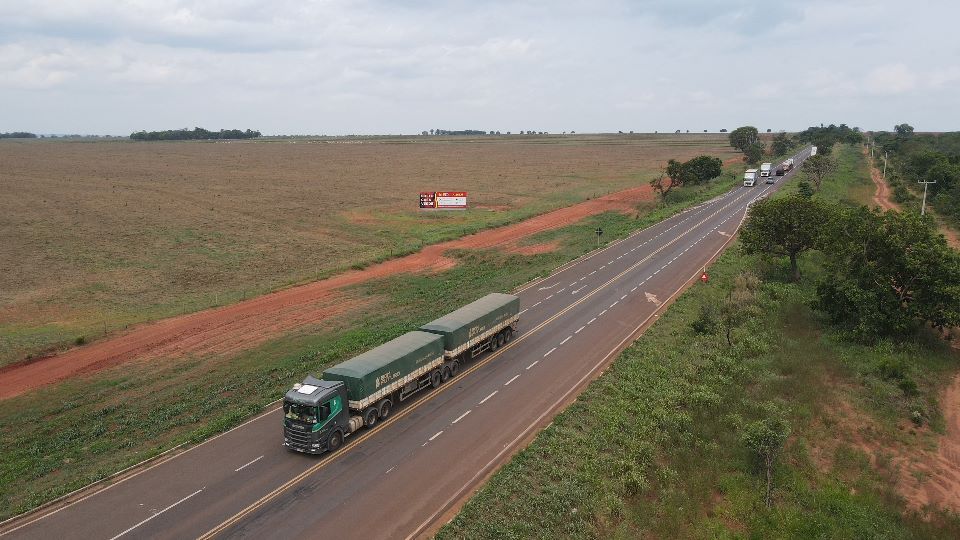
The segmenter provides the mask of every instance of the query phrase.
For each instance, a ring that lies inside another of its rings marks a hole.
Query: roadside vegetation
[[[874,153],[878,163],[882,167],[883,153],[888,153],[887,173],[886,177],[893,190],[894,201],[899,203],[918,202],[922,198],[923,186],[918,182],[929,182],[928,187],[927,203],[943,216],[951,227],[960,229],[960,132],[936,134],[917,134],[909,124],[896,125],[893,132],[882,132],[873,134],[873,139],[879,152]]]
[[[738,166],[705,185],[679,188],[671,205],[661,206],[651,201],[629,216],[615,211],[598,215],[561,229],[543,232],[528,239],[531,244],[554,242],[557,249],[531,256],[494,250],[464,250],[447,254],[461,262],[452,269],[434,274],[403,274],[356,286],[345,293],[345,301],[365,298],[363,307],[327,321],[322,328],[281,336],[254,349],[235,354],[142,363],[134,362],[0,402],[0,505],[0,519],[20,513],[182,443],[195,443],[232,427],[261,411],[306,374],[315,372],[382,343],[491,291],[509,291],[597,247],[595,229],[602,226],[604,244],[661,220],[682,209],[725,192],[736,182],[743,168]]]
[[[927,459],[946,429],[939,396],[957,372],[960,354],[929,327],[960,322],[960,259],[946,247],[929,220],[882,214],[859,208],[861,186],[871,183],[856,148],[840,145],[835,150],[838,171],[824,178],[820,192],[804,194],[795,183],[768,202],[761,203],[744,226],[748,232],[711,267],[709,284],[694,284],[555,421],[488,482],[438,534],[438,538],[738,538],[960,538],[960,516],[911,498],[909,489],[933,480],[915,464]],[[856,246],[870,250],[866,259],[851,260]],[[868,304],[877,305],[883,317],[871,317]],[[809,227],[811,216],[819,217],[820,228]],[[928,264],[941,274],[922,272]]]

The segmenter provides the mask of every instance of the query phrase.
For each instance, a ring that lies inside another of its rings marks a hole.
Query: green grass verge
[[[894,490],[898,472],[889,457],[872,462],[863,448],[864,441],[885,448],[928,449],[944,428],[936,397],[957,368],[958,354],[928,335],[909,342],[865,346],[844,342],[832,334],[810,307],[821,262],[814,253],[802,258],[804,282],[787,284],[785,265],[743,255],[735,244],[712,268],[710,284],[693,286],[630,348],[538,437],[495,475],[438,534],[438,538],[741,538],[960,538],[960,517],[935,511],[924,519],[907,511]],[[764,505],[761,474],[739,437],[744,423],[763,417],[771,403],[783,410],[794,431],[775,470],[773,506]],[[758,271],[763,279],[747,322],[735,329],[732,348],[720,334],[693,330],[705,306],[717,305],[743,271]],[[841,169],[820,195],[856,202],[864,169],[855,163],[856,149],[838,147]]]
[[[603,227],[605,244],[658,221],[686,207],[726,191],[733,183],[729,175],[707,186],[682,190],[684,203],[642,207],[635,215],[607,212],[543,235],[559,245],[556,251],[530,256],[489,251],[463,251],[452,254],[461,262],[451,270],[433,275],[400,275],[355,287],[347,296],[373,298],[372,305],[358,313],[338,318],[323,328],[283,336],[230,358],[196,358],[166,363],[162,358],[148,364],[133,363],[0,402],[0,519],[20,513],[182,443],[195,443],[241,423],[281,396],[283,391],[310,371],[316,373],[328,366],[379,344],[491,291],[508,291],[596,248],[595,227]]]

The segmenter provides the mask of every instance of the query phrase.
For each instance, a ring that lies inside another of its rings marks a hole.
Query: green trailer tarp
[[[448,357],[458,354],[479,341],[513,323],[518,319],[520,303],[517,296],[499,293],[492,293],[419,328],[425,331],[444,336],[444,348]]]
[[[436,334],[414,330],[391,341],[328,369],[323,372],[323,379],[343,381],[346,386],[351,409],[362,409],[401,387],[404,383],[425,373],[443,361],[443,338]]]

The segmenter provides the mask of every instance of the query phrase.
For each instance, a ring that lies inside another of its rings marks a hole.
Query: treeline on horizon
[[[0,139],[15,138],[37,138],[37,134],[26,132],[9,132],[7,133],[0,133]]]
[[[187,129],[156,131],[143,131],[135,132],[130,135],[130,139],[135,140],[153,141],[164,140],[217,140],[240,139],[249,139],[261,137],[261,132],[248,129],[244,130],[234,129],[215,131],[210,131],[196,126],[192,131]]]

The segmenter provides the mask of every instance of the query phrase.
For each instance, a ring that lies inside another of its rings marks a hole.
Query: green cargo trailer
[[[338,449],[346,437],[365,426],[369,427],[389,416],[395,404],[428,387],[435,388],[458,374],[462,362],[487,350],[495,350],[512,338],[519,318],[519,298],[504,294],[490,294],[431,323],[324,371],[322,380],[308,376],[285,394],[283,402],[284,422],[284,445],[292,450],[315,454]]]
[[[444,356],[449,359],[457,358],[469,351],[472,357],[488,349],[494,350],[511,338],[519,318],[519,297],[500,293],[492,293],[434,321],[420,327],[421,330],[444,336]]]
[[[391,341],[328,369],[323,372],[323,380],[342,381],[346,385],[350,409],[360,411],[395,391],[402,390],[407,384],[440,365],[443,361],[443,342],[439,335],[414,330]]]

